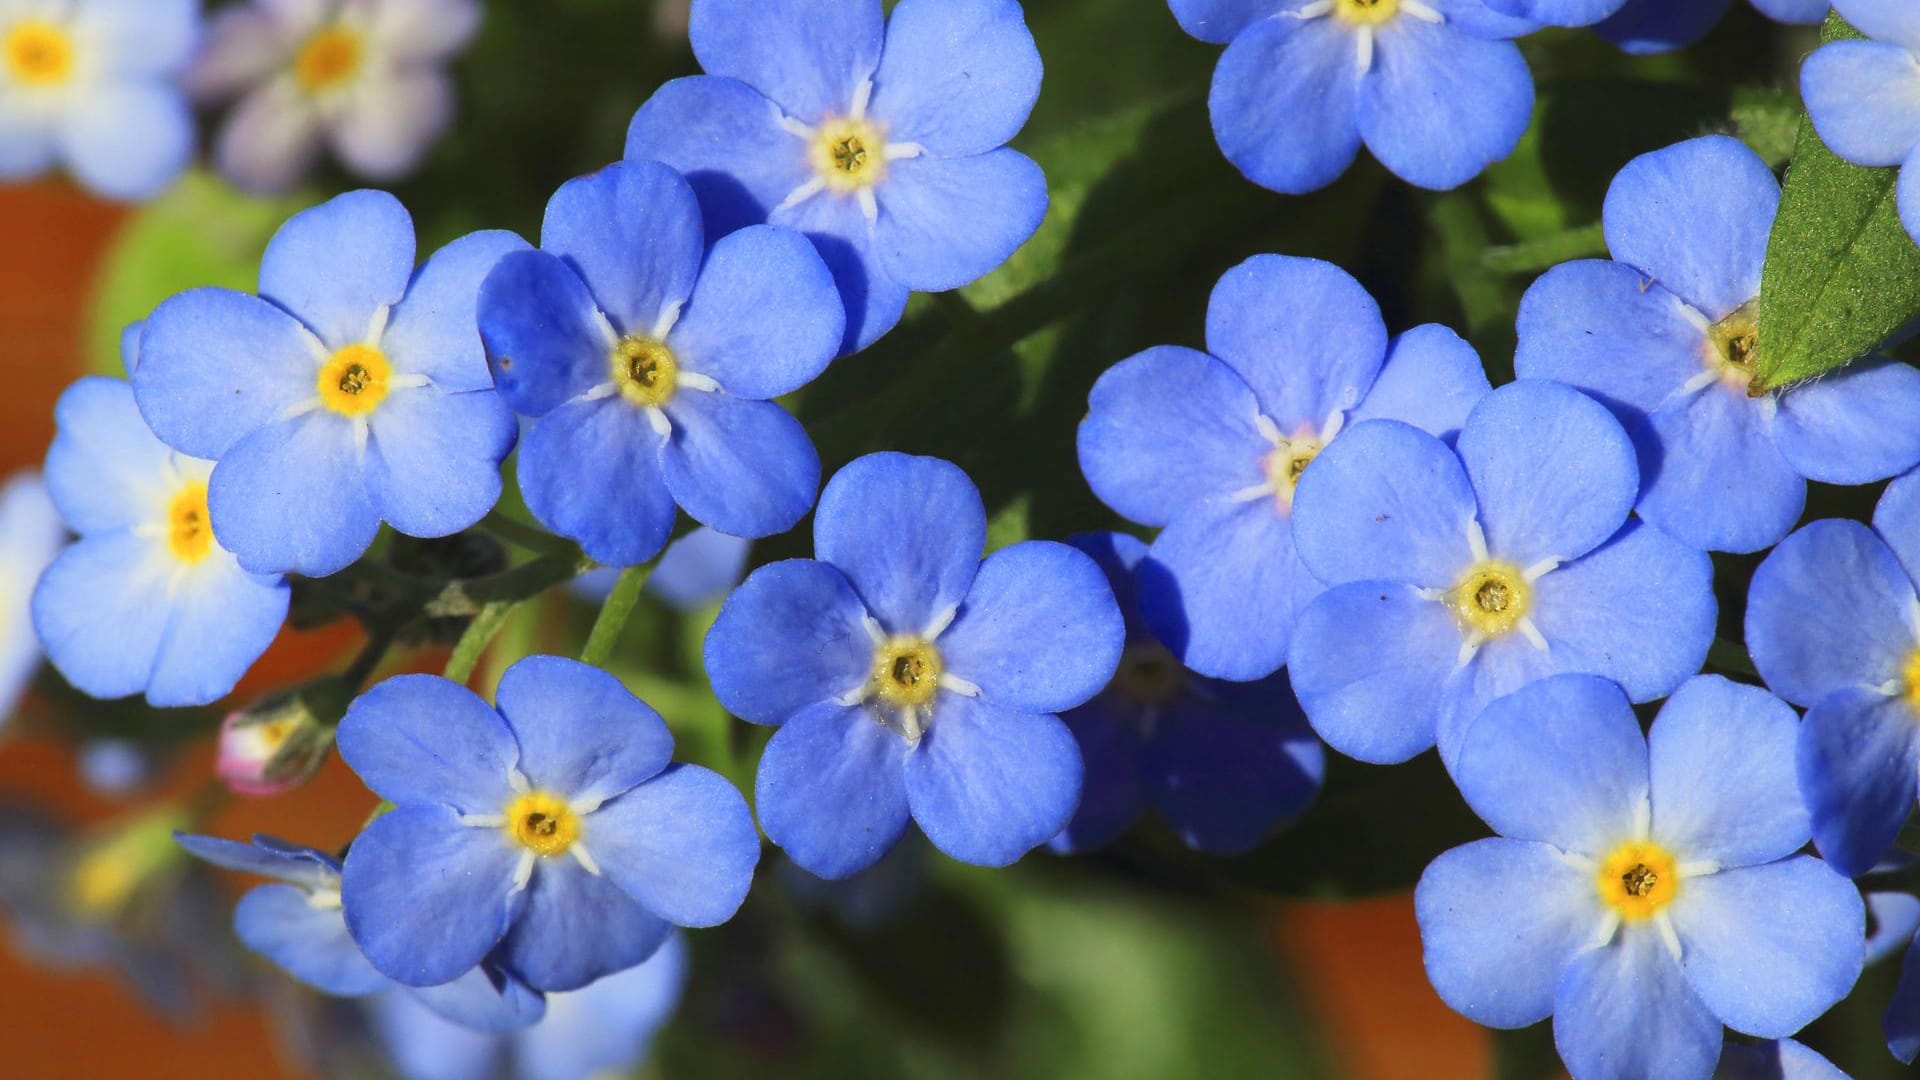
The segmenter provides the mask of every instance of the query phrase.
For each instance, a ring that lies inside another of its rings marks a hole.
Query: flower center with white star
[[[1454,616],[1463,637],[1456,664],[1464,668],[1485,644],[1519,632],[1535,649],[1545,652],[1549,645],[1533,621],[1537,598],[1536,582],[1560,565],[1560,560],[1547,558],[1525,568],[1491,555],[1480,522],[1470,519],[1465,530],[1472,561],[1449,589],[1419,589],[1423,598],[1443,604]]]
[[[1266,415],[1255,415],[1255,426],[1270,448],[1261,454],[1259,464],[1265,482],[1234,491],[1229,497],[1236,503],[1271,498],[1278,512],[1289,513],[1299,481],[1308,467],[1342,429],[1345,423],[1344,413],[1336,410],[1319,429],[1305,423],[1288,435]]]
[[[837,699],[844,706],[865,706],[880,723],[911,743],[917,743],[931,724],[941,690],[969,697],[979,696],[979,686],[950,672],[935,641],[957,615],[957,607],[941,614],[921,633],[890,634],[869,614],[862,618],[873,651],[867,678]]]
[[[891,162],[921,156],[925,150],[918,143],[889,141],[885,127],[867,116],[874,83],[863,79],[846,111],[811,125],[781,114],[779,124],[802,141],[810,178],[792,191],[775,211],[789,209],[821,195],[855,199],[869,223],[878,219],[878,203],[874,190],[886,179]]]
[[[1403,16],[1436,25],[1443,25],[1446,17],[1423,0],[1314,0],[1298,9],[1280,16],[1308,20],[1330,17],[1352,30],[1355,36],[1358,68],[1363,75],[1372,68],[1376,31]]]
[[[5,68],[12,81],[25,87],[37,89],[54,89],[72,82],[76,67],[76,51],[72,37],[65,29],[48,21],[29,19],[16,24],[6,32],[0,46],[0,56],[4,57]]]

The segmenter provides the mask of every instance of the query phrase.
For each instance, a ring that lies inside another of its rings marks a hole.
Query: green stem
[[[652,569],[652,563],[625,569],[600,609],[580,656],[582,662],[596,666],[603,666],[609,658],[625,627]]]
[[[568,554],[575,550],[571,542],[547,532],[529,523],[515,519],[496,509],[487,514],[480,524],[482,528],[499,539],[538,555],[551,555]]]
[[[568,543],[565,551],[541,557],[504,571],[479,578],[447,582],[442,590],[425,605],[425,614],[436,617],[476,614],[478,610],[496,602],[516,602],[529,599],[555,586],[571,580],[592,567],[592,563],[581,554],[577,546]]]
[[[493,601],[482,607],[457,643],[443,673],[444,678],[463,685],[469,680],[482,655],[505,624],[512,611],[520,601]]]
[[[1583,258],[1604,257],[1608,250],[1602,225],[1598,222],[1539,238],[1510,245],[1486,247],[1482,262],[1489,271],[1504,274],[1537,273],[1562,263]]]

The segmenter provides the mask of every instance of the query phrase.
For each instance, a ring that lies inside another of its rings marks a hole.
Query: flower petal
[[[880,213],[872,232],[873,250],[888,277],[914,290],[943,291],[967,286],[1000,266],[1037,231],[1050,205],[1045,175],[1035,162],[1014,150],[1000,149],[968,157],[944,158],[924,156],[891,161],[885,181],[875,188]]]
[[[312,338],[295,319],[261,299],[223,289],[203,288],[182,293],[161,304],[148,320],[141,341],[141,361],[131,380],[144,418],[161,440],[184,453],[210,460],[220,458],[246,435],[277,420],[287,407],[314,397],[319,359]]]
[[[1716,676],[1701,675],[1687,681],[1669,699],[1649,732],[1654,836],[1690,860],[1709,860],[1726,867],[1747,866],[1785,857],[1804,847],[1810,836],[1809,818],[1795,770],[1796,746],[1800,739],[1800,722],[1791,707],[1763,689],[1737,684]]]
[[[1920,465],[1920,428],[1909,421],[1920,412],[1920,370],[1898,361],[1867,358],[1781,394],[1773,428],[1775,444],[1794,470],[1811,479],[1829,484],[1862,485],[1886,479]]]
[[[1480,38],[1416,18],[1399,18],[1374,30],[1375,67],[1361,79],[1357,123],[1366,146],[1390,172],[1418,186],[1442,191],[1460,186],[1512,153],[1531,120],[1534,101],[1533,78],[1524,56],[1513,42]]]
[[[177,88],[156,81],[132,80],[97,85],[68,103],[59,134],[68,167],[84,186],[105,197],[126,201],[142,201],[153,198],[170,186],[190,163],[194,147],[194,121],[185,96]]]
[[[1201,41],[1223,45],[1228,44],[1248,28],[1275,15],[1283,6],[1282,0],[1170,0],[1170,7],[1182,30]]]
[[[926,734],[907,756],[905,765],[906,793],[913,817],[936,848],[959,861],[986,866],[1006,866],[1059,833],[1072,818],[1082,787],[1083,767],[1073,735],[1057,717],[1003,708],[982,700],[942,692]]]
[[[411,804],[377,817],[355,838],[343,866],[343,897],[348,928],[370,962],[386,976],[409,986],[433,986],[450,981],[472,969],[492,950],[508,929],[516,901],[510,891],[519,854],[496,830],[463,825],[452,807]]]
[[[1021,130],[1039,97],[1043,64],[1018,0],[902,0],[889,15],[885,47],[876,76],[871,114],[887,126],[890,141],[915,143],[944,158],[980,154],[1006,144]]]
[[[1255,392],[1262,411],[1290,438],[1304,425],[1319,433],[1334,414],[1357,406],[1381,369],[1388,347],[1388,334],[1377,303],[1349,273],[1321,260],[1260,254],[1226,272],[1210,296],[1207,318],[1208,350],[1236,371]]]
[[[1693,0],[1677,6],[1664,0],[1628,0],[1616,14],[1595,25],[1594,33],[1614,43],[1625,53],[1636,56],[1663,53],[1693,44],[1706,36],[1733,5],[1733,0]]]
[[[809,123],[845,113],[852,104],[857,85],[874,75],[883,54],[883,16],[879,0],[854,0],[826,5],[800,0],[704,0],[693,12],[688,35],[703,69],[710,74],[734,78],[751,85],[799,120]]]
[[[1916,646],[1920,628],[1912,623],[1917,604],[1914,587],[1890,549],[1872,531],[1855,521],[1817,521],[1784,540],[1755,572],[1748,601],[1744,636],[1758,671],[1772,690],[1790,702],[1805,707],[1815,705],[1834,692],[1864,687],[1877,687],[1902,678],[1902,667]]]
[[[519,769],[535,786],[557,792],[572,802],[597,802],[617,796],[661,772],[672,760],[673,738],[661,716],[606,670],[559,656],[534,655],[515,662],[501,677],[494,699],[519,748]]]
[[[575,399],[550,411],[530,427],[520,449],[518,477],[528,508],[545,527],[579,542],[585,554],[605,566],[634,566],[648,561],[663,548],[678,513],[661,473],[659,440],[642,412],[617,395],[599,400]]]
[[[679,926],[714,926],[731,919],[747,894],[760,851],[759,835],[744,799],[729,782],[717,774],[696,766],[676,764],[599,808],[585,822],[585,837],[606,878],[651,912]]]
[[[1890,1053],[1904,1064],[1911,1064],[1920,1054],[1920,938],[1916,938],[1905,955],[1900,978],[1893,997],[1883,1017],[1883,1028]]]
[[[177,75],[189,64],[201,39],[200,4],[195,0],[87,0],[72,7],[70,29],[102,67],[122,76]]]
[[[1890,851],[1902,827],[1912,815],[1920,782],[1920,734],[1916,734],[1916,712],[1909,703],[1869,689],[1846,689],[1826,697],[1808,711],[1797,743],[1797,781],[1811,815],[1812,834],[1821,854],[1838,872],[1857,877],[1870,872]]]
[[[1920,12],[1899,0],[1834,0],[1834,9],[1860,32],[1871,39],[1888,42],[1920,53]]]
[[[1062,714],[1060,718],[1072,732],[1083,760],[1084,776],[1081,799],[1070,823],[1048,843],[1049,849],[1061,854],[1075,854],[1094,850],[1115,841],[1137,821],[1147,805],[1142,762],[1144,748],[1130,718],[1117,711],[1101,697],[1086,705]]]
[[[1237,855],[1253,849],[1280,824],[1302,815],[1318,794],[1325,775],[1325,754],[1280,674],[1256,684],[1213,684],[1172,704],[1153,731],[1143,762],[1153,802],[1189,847],[1219,855]]]
[[[406,293],[415,268],[416,248],[412,218],[396,197],[381,191],[363,190],[345,194],[291,217],[271,239],[260,266],[259,295],[292,312],[332,350],[365,341],[376,312],[399,303]]]
[[[1761,269],[1780,195],[1779,183],[1765,163],[1749,148],[1729,136],[1713,135],[1690,140],[1635,158],[1617,174],[1609,190],[1603,210],[1605,234],[1613,257],[1643,270],[1712,321],[1719,321],[1759,295]]]
[[[291,589],[278,578],[262,578],[241,569],[228,555],[215,553],[177,579],[170,597],[168,630],[153,658],[152,676],[145,690],[148,702],[160,708],[209,704],[227,695],[275,639],[288,613]],[[102,645],[119,641],[123,628],[113,622],[101,623]]]
[[[1396,421],[1378,420],[1360,424],[1336,438],[1303,473],[1294,496],[1294,536],[1303,563],[1322,583],[1337,584],[1361,580],[1395,580],[1430,588],[1450,588],[1472,560],[1467,531],[1476,514],[1475,494],[1458,457],[1438,438]]]
[[[1676,397],[1653,414],[1635,438],[1641,451],[1642,491],[1637,509],[1644,519],[1692,547],[1743,553],[1761,550],[1779,541],[1800,517],[1805,501],[1805,484],[1774,443],[1760,412],[1763,406],[1735,387],[1711,385],[1696,393]]]
[[[33,627],[53,666],[76,688],[93,697],[109,700],[145,691],[151,680],[154,661],[164,640],[172,612],[169,601],[170,561],[159,544],[122,530],[82,540],[66,549],[41,575],[32,599]]]
[[[215,141],[214,159],[222,176],[244,192],[255,195],[276,195],[291,192],[314,166],[324,145],[320,115],[303,98],[297,86],[290,81],[274,81],[244,96],[221,127]]]
[[[1384,765],[1406,761],[1434,745],[1441,690],[1458,665],[1461,637],[1453,616],[1443,605],[1421,597],[1408,585],[1376,581],[1360,581],[1333,587],[1305,608],[1296,624],[1288,661],[1293,687],[1315,732],[1337,751],[1360,760]]]
[[[944,460],[889,452],[866,455],[843,468],[828,482],[819,499],[814,526],[816,555],[845,574],[869,612],[891,633],[920,633],[959,607],[971,588],[985,543],[986,515],[978,490],[962,469]]]
[[[779,725],[808,706],[834,699],[864,685],[872,662],[873,646],[861,624],[866,610],[843,574],[830,564],[809,560],[787,560],[759,568],[728,598],[704,643],[704,664],[716,696],[731,713],[754,723]]]
[[[735,79],[696,75],[664,83],[640,108],[630,124],[625,153],[627,160],[658,160],[682,172],[700,201],[708,237],[722,236],[745,226],[764,223],[772,210],[811,179],[803,144],[780,124],[781,110],[758,91]]]
[[[304,890],[291,885],[273,884],[256,887],[241,897],[234,911],[234,931],[244,944],[302,982],[332,996],[355,997],[375,993],[393,984],[369,963],[348,933],[341,909],[316,906]]]
[[[1850,162],[1867,167],[1889,167],[1902,164],[1920,144],[1920,64],[1910,49],[1877,41],[1832,41],[1813,52],[1802,65],[1800,83],[1811,121],[1828,147]]]
[[[805,386],[821,373],[838,352],[845,333],[845,314],[831,273],[807,238],[790,230],[761,225],[720,238],[709,253],[689,303],[667,340],[684,369],[715,378],[729,394],[744,398],[770,400]]]
[[[873,242],[873,232],[857,199],[834,197],[814,197],[771,215],[771,223],[801,231],[812,242],[834,276],[847,316],[847,334],[841,352],[852,353],[864,349],[893,328],[902,317],[911,291],[905,283],[895,280]]]
[[[1443,439],[1456,436],[1472,409],[1491,389],[1481,359],[1473,347],[1452,330],[1434,323],[1417,327],[1393,339],[1377,379],[1348,419],[1354,423],[1375,418],[1399,420]]]
[[[612,342],[607,339],[603,318],[589,290],[574,269],[554,255],[543,251],[524,251],[505,254],[482,284],[477,301],[477,324],[484,342],[493,380],[502,397],[521,415],[541,417],[608,380]]]
[[[564,184],[549,201],[542,229],[542,249],[562,258],[577,272],[620,334],[652,336],[666,315],[691,297],[706,246],[699,205],[686,181],[668,166],[649,161],[619,163]]]
[[[498,814],[513,796],[508,778],[521,753],[511,731],[495,710],[465,687],[436,676],[409,673],[382,681],[355,700],[338,728],[337,739],[340,755],[369,788],[384,799],[402,806],[439,804],[467,814]]]
[[[824,703],[800,710],[769,741],[759,764],[755,796],[761,823],[769,838],[797,864],[818,877],[841,880],[871,866],[896,845],[910,820],[903,770],[907,749],[905,741],[877,721],[863,708]]]
[[[1626,928],[1609,944],[1577,955],[1566,969],[1556,993],[1553,1011],[1555,1044],[1569,1071],[1585,1080],[1642,1080],[1647,1077],[1709,1078],[1719,1058],[1724,1034],[1721,1021],[1692,990],[1683,971],[1651,928]]]
[[[1357,52],[1349,34],[1333,19],[1274,18],[1259,22],[1233,37],[1215,70],[1208,99],[1213,131],[1223,154],[1254,183],[1283,194],[1304,194],[1327,186],[1347,170],[1360,150]]]
[[[172,474],[172,453],[151,432],[140,415],[131,388],[121,380],[95,376],[80,379],[63,392],[55,408],[57,434],[45,457],[46,486],[67,525],[83,535],[133,527],[156,520],[163,512]]]
[[[551,993],[577,990],[596,980],[642,963],[654,954],[673,931],[673,926],[645,909],[603,876],[588,872],[569,856],[539,860],[527,887],[525,906],[500,945],[501,961],[534,988]]]
[[[1894,553],[1911,580],[1920,581],[1920,469],[1894,480],[1885,488],[1872,519],[1875,530]]]
[[[648,1060],[654,1038],[678,1007],[688,978],[689,958],[684,936],[673,935],[646,962],[604,979],[588,997],[562,1003],[553,1021],[530,1029],[512,1043],[515,1075],[528,1080],[565,1080],[618,1074]]]
[[[430,1010],[433,1017],[452,1021],[464,1035],[485,1039],[487,1035],[524,1030],[540,1021],[546,1012],[546,998],[513,975],[500,971],[490,959],[452,981],[435,986],[414,988],[387,995],[376,1002],[381,1005],[396,998],[416,1001]],[[445,1066],[445,1058],[436,1056],[436,1066]],[[390,1034],[387,1041],[393,1046],[393,1038]]]
[[[393,393],[369,419],[370,435],[365,463],[368,497],[378,505],[380,516],[405,535],[424,537],[448,536],[474,525],[498,502],[502,489],[500,465],[512,448],[519,429],[510,408],[490,389],[446,394],[433,386]]]
[[[820,483],[819,457],[803,425],[778,403],[737,398],[725,392],[683,391],[664,409],[674,429],[661,454],[662,476],[675,501],[695,520],[730,535],[753,538],[783,533],[799,522],[811,508]]]
[[[1650,415],[1702,370],[1709,343],[1681,300],[1627,263],[1598,260],[1580,260],[1555,266],[1528,288],[1520,305],[1515,370],[1521,379],[1551,379],[1577,387],[1614,409],[1631,434],[1637,432],[1633,420]]]
[[[328,133],[328,139],[342,163],[357,176],[381,182],[402,180],[418,170],[429,150],[453,122],[456,109],[455,89],[449,77],[438,69],[410,67],[363,77],[348,90]]]
[[[336,415],[315,412],[299,418],[272,423],[242,438],[222,455],[209,481],[209,512],[218,543],[235,554],[243,566],[257,573],[295,572],[311,577],[325,577],[347,567],[367,551],[380,527],[380,514],[370,500],[363,475],[364,461],[358,453],[349,423]]]
[[[1622,7],[1627,0],[1482,0],[1485,4],[1496,12],[1548,25],[1574,27],[1588,26],[1611,15]]]
[[[1124,624],[1104,572],[1089,556],[1066,544],[1030,540],[1001,549],[984,560],[951,627],[937,639],[946,671],[977,685],[985,698],[995,704],[1025,711],[1055,713],[1084,703],[1106,686],[1118,665],[1125,637]]]
[[[518,235],[500,229],[472,233],[457,239],[431,256],[415,275],[405,298],[395,307],[381,340],[381,348],[397,371],[427,376],[437,388],[450,393],[494,389],[494,382],[477,328],[481,288],[494,267],[508,254],[533,250]]]

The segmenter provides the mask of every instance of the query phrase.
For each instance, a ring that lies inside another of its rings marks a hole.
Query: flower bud
[[[242,711],[228,715],[222,725],[216,774],[236,794],[260,797],[284,793],[305,783],[319,768],[333,744],[335,724],[344,708],[344,692],[336,680],[323,680],[266,699]]]

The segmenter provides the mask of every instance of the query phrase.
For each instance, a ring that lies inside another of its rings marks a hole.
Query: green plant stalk
[[[624,569],[599,611],[580,657],[582,662],[596,666],[604,666],[611,655],[638,601],[644,586],[653,568],[653,563]]]
[[[443,673],[444,678],[463,685],[468,681],[482,656],[506,622],[511,613],[521,600],[502,600],[491,602],[482,607],[457,643]]]

